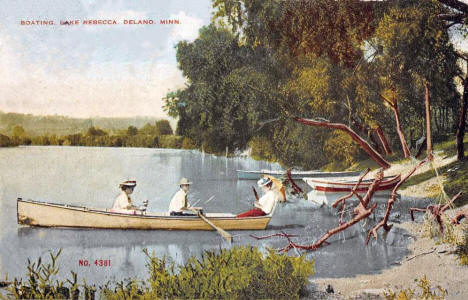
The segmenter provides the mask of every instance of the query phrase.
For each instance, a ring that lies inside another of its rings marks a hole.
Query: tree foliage
[[[321,129],[303,129],[287,120],[292,116],[311,118],[322,117],[334,122],[341,122],[362,132],[369,141],[374,128],[383,128],[394,147],[399,143],[392,112],[387,109],[380,98],[394,92],[399,101],[403,131],[412,143],[424,133],[424,83],[429,82],[437,134],[443,135],[453,127],[456,119],[458,94],[453,79],[459,72],[454,51],[445,21],[439,16],[450,11],[436,1],[385,1],[381,2],[352,0],[336,1],[314,0],[287,1],[235,0],[213,0],[214,15],[212,24],[202,29],[195,42],[180,42],[177,47],[177,58],[179,66],[187,80],[186,88],[169,93],[166,98],[166,111],[179,118],[177,133],[190,138],[205,150],[214,152],[253,146],[268,159],[274,158],[286,165],[316,168],[333,159],[348,165],[361,154],[351,142],[349,150],[330,156],[331,151],[349,144],[344,137]]]

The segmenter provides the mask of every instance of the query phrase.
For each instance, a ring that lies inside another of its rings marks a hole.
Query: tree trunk
[[[400,140],[404,157],[406,158],[410,157],[410,152],[404,135],[400,121],[400,118],[398,106],[398,100],[397,100],[395,95],[395,91],[393,89],[393,97],[392,101],[381,95],[380,95],[383,100],[389,104],[389,105],[392,109],[394,113],[396,125],[396,130]]]
[[[390,155],[392,152],[391,148],[388,141],[387,137],[386,137],[384,132],[380,125],[378,125],[378,126],[375,130],[377,134],[384,149],[386,155]]]
[[[379,145],[379,144],[372,133],[373,133],[371,129],[370,128],[366,126],[361,124],[360,122],[353,118],[351,118],[353,124],[362,134],[367,135],[372,144],[372,146],[378,153],[382,154],[382,151]]]
[[[466,119],[466,115],[468,104],[468,71],[464,81],[464,88],[463,92],[461,109],[459,114],[459,118],[456,135],[457,151],[457,157],[459,161],[463,160],[465,158],[464,153],[464,144],[463,142],[465,133]]]
[[[306,125],[322,127],[331,128],[341,130],[349,134],[352,139],[360,145],[363,150],[383,168],[386,169],[390,167],[390,164],[374,149],[362,138],[354,131],[350,128],[344,124],[338,123],[331,123],[327,121],[321,121],[295,117],[293,119],[298,122]]]
[[[431,123],[431,118],[430,101],[430,97],[429,84],[427,80],[426,79],[424,84],[425,88],[425,99],[426,119],[426,132],[427,140],[426,138],[427,148],[427,156],[429,160],[432,160],[433,158],[432,136]]]
[[[410,153],[402,128],[400,121],[400,117],[398,108],[397,101],[398,100],[394,99],[394,104],[392,108],[394,112],[396,124],[396,128],[401,144],[403,153],[405,158],[409,158],[410,157]]]

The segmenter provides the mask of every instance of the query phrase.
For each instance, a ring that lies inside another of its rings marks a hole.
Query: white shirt
[[[127,209],[128,206],[131,205],[131,201],[129,196],[122,190],[115,200],[114,203],[113,208],[116,209]]]
[[[183,210],[188,204],[186,201],[187,197],[187,193],[182,189],[180,189],[180,190],[176,192],[171,201],[169,207],[169,212],[182,212]]]
[[[277,192],[273,190],[269,190],[259,199],[255,206],[259,208],[264,212],[267,214],[271,213],[279,198],[278,192]]]

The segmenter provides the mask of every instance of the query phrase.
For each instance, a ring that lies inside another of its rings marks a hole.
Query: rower
[[[267,215],[271,213],[279,200],[279,194],[273,187],[273,181],[269,178],[265,177],[258,180],[257,184],[262,190],[264,194],[259,200],[254,202],[254,208],[246,212],[237,215],[238,218],[250,217],[261,216]]]
[[[169,212],[171,216],[193,216],[193,214],[188,213],[184,213],[184,209],[185,210],[192,208],[192,206],[188,203],[187,198],[187,194],[192,183],[186,178],[182,178],[179,182],[179,187],[180,187],[179,191],[176,192],[174,196],[173,196],[169,206]]]
[[[120,184],[121,191],[120,193],[116,198],[114,202],[113,209],[116,210],[140,210],[135,206],[133,205],[131,199],[129,195],[132,194],[134,189],[136,185],[136,181],[130,180],[126,180]]]

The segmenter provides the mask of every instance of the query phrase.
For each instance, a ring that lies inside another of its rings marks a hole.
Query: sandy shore
[[[384,292],[390,289],[394,291],[409,288],[415,288],[417,284],[416,280],[425,277],[430,281],[433,288],[438,285],[447,291],[446,299],[468,299],[468,267],[459,265],[457,257],[453,252],[456,247],[445,244],[438,244],[432,239],[421,236],[422,226],[411,223],[405,223],[397,226],[402,227],[412,233],[414,237],[409,246],[411,254],[404,259],[400,265],[383,271],[379,274],[367,275],[360,275],[350,278],[325,278],[313,280],[319,291],[324,291],[329,284],[333,286],[335,293],[335,297],[346,299],[365,299],[369,298],[376,299],[384,298]]]
[[[379,274],[367,275],[360,275],[349,278],[329,278],[313,279],[312,281],[317,287],[317,291],[325,291],[328,285],[332,286],[335,292],[330,299],[385,299],[384,292],[391,290],[396,291],[409,288],[417,288],[417,280],[426,277],[434,288],[438,285],[447,291],[446,299],[468,299],[468,267],[460,265],[457,257],[454,253],[455,247],[447,244],[439,243],[423,234],[423,225],[413,223],[394,224],[406,230],[412,234],[412,240],[409,245],[410,254],[402,261],[400,265],[383,271]],[[434,198],[440,195],[443,177],[433,178],[399,191],[401,195],[419,198]],[[436,154],[433,163],[427,163],[416,171],[415,175],[426,172],[434,167],[439,168],[455,161],[456,157],[445,157]],[[410,160],[399,164],[393,164],[391,168],[385,170],[385,175],[406,174],[420,161]],[[377,170],[373,170],[368,177],[373,176]],[[447,214],[453,215],[453,211]]]

